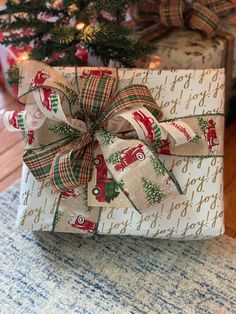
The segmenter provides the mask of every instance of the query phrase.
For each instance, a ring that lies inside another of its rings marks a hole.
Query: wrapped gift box
[[[226,99],[225,101],[226,107],[225,111],[227,112],[229,98],[232,85],[233,58],[234,52],[234,36],[228,32],[218,32],[218,35],[213,38],[204,38],[200,32],[189,30],[176,30],[166,34],[160,38],[158,38],[158,31],[153,31],[149,30],[144,36],[142,31],[139,35],[144,40],[156,43],[156,53],[146,56],[137,64],[139,67],[143,67],[155,69],[164,69],[168,70],[181,69],[198,69],[221,68],[225,68],[226,81],[225,94]]]
[[[185,154],[185,146],[181,145],[182,157],[175,155],[175,147],[170,149],[167,142],[159,157],[167,169],[172,172],[182,190],[182,194],[177,193],[163,202],[141,213],[129,202],[124,206],[124,195],[133,194],[131,190],[125,194],[118,189],[119,202],[109,200],[109,204],[104,204],[105,200],[97,197],[97,193],[88,192],[89,186],[82,186],[72,191],[60,193],[55,190],[48,179],[38,182],[25,165],[23,166],[22,183],[20,194],[20,204],[16,221],[16,225],[20,229],[62,232],[69,232],[87,235],[96,233],[101,234],[128,235],[174,239],[201,239],[219,235],[224,232],[223,215],[223,158],[222,154],[224,121],[224,69],[186,70],[117,69],[119,90],[132,84],[143,84],[148,87],[157,105],[163,114],[162,121],[190,117],[195,117],[201,126],[206,127],[207,132],[198,137],[207,138],[208,148],[200,154],[196,151],[196,156],[189,156]],[[85,77],[89,74],[113,76],[115,69],[110,68],[54,68],[59,83],[64,79],[77,91],[83,86]],[[28,129],[27,138],[27,148],[44,147],[45,143],[58,140],[59,135],[48,130],[56,126],[56,121],[47,118],[39,129],[33,131]],[[24,69],[38,67],[37,75],[27,78],[28,82],[36,82],[35,78],[40,73],[42,78],[42,67],[52,77],[53,70],[38,63],[33,63],[29,66],[25,63]],[[100,190],[110,180],[108,174],[102,170],[103,177],[100,181]],[[97,162],[100,153],[94,150],[94,172],[102,164]],[[165,180],[166,188],[171,190],[173,182],[166,176]],[[29,108],[35,101],[31,93],[27,101]],[[9,121],[9,116],[14,120],[14,113],[8,113],[5,117],[7,125]],[[130,172],[130,179],[135,189],[135,180]],[[49,77],[44,86],[52,85]],[[88,206],[88,198],[92,198],[92,206]],[[74,105],[73,109],[76,113],[79,109]],[[15,119],[18,123],[17,128],[22,121]],[[97,176],[94,180],[98,182],[99,178],[96,171]],[[137,196],[142,191],[136,190]],[[91,180],[92,188],[96,187]],[[12,122],[9,128],[14,128]]]

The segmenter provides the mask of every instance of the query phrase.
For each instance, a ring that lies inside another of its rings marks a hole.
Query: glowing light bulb
[[[29,59],[29,56],[27,52],[23,53],[18,57],[18,62],[20,62],[25,61]]]
[[[80,22],[76,24],[76,29],[78,30],[82,30],[85,26],[85,24],[81,22]]]

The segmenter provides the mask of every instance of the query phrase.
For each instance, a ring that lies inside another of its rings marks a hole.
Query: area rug
[[[110,313],[122,314],[151,313],[235,313],[236,309],[236,241],[225,236],[205,241],[185,242],[175,242],[152,239],[129,237],[103,236],[87,239],[83,239],[76,235],[62,234],[21,232],[14,230],[14,221],[18,200],[19,183],[16,183],[0,196],[0,228],[1,232],[0,243],[0,313],[8,314],[19,313],[29,314],[34,313],[61,313],[65,314],[76,313]]]

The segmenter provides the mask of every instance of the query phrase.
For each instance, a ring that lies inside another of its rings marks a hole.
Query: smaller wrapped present
[[[225,90],[226,106],[226,113],[227,110],[232,84],[233,59],[234,51],[234,37],[232,33],[226,29],[227,21],[235,11],[235,8],[231,1],[217,0],[207,1],[203,0],[199,1],[185,1],[181,0],[173,1],[159,1],[149,0],[144,2],[138,2],[133,5],[131,9],[131,14],[136,25],[137,33],[138,37],[142,40],[152,42],[156,44],[156,52],[151,55],[147,55],[137,63],[137,67],[143,67],[161,69],[196,69],[225,68],[226,82]]]
[[[224,70],[175,70],[169,71],[134,69],[96,68],[53,68],[34,61],[27,61],[20,66],[19,101],[26,104],[24,112],[5,112],[4,120],[9,131],[26,131],[26,148],[23,158],[24,162],[17,225],[21,229],[63,232],[72,232],[86,235],[95,234],[112,234],[135,235],[150,237],[186,239],[205,238],[223,233],[223,180],[222,175],[223,155],[224,101]]]

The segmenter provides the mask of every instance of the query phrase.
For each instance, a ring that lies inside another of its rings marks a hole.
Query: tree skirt
[[[151,239],[128,237],[105,236],[83,239],[77,235],[63,234],[20,232],[14,229],[14,222],[18,200],[19,185],[17,182],[1,195],[0,202],[0,300],[0,313],[18,313],[57,313],[89,313],[93,314],[102,313],[198,313],[235,313],[236,305],[236,241],[225,236],[209,240],[190,242],[175,242]]]

